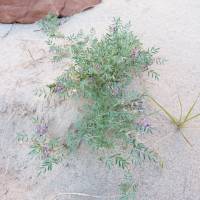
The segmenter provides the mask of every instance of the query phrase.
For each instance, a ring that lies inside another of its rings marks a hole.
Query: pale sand
[[[112,172],[105,169],[103,165],[96,160],[96,156],[83,146],[78,152],[45,176],[37,177],[37,168],[40,163],[36,160],[30,160],[27,145],[19,145],[16,141],[16,133],[23,131],[31,135],[33,128],[31,118],[37,114],[43,115],[49,120],[50,130],[53,135],[65,135],[68,126],[77,118],[77,104],[69,100],[66,104],[52,106],[50,109],[45,106],[42,100],[34,96],[34,90],[52,82],[65,68],[58,64],[54,65],[49,60],[48,48],[45,43],[45,37],[43,33],[35,31],[39,28],[35,25],[15,25],[6,38],[0,39],[0,131],[0,200],[51,200],[58,193],[69,192],[86,193],[94,195],[112,195],[117,193],[117,185],[121,177],[116,169]],[[164,66],[155,66],[161,77],[159,82],[151,79],[146,79],[145,84],[150,94],[178,115],[179,111],[177,97],[178,93],[182,99],[185,108],[187,109],[199,92],[200,78],[200,0],[194,0],[139,0],[106,0],[95,8],[74,16],[61,26],[61,30],[66,33],[76,32],[81,28],[87,31],[93,26],[99,35],[104,32],[114,16],[119,16],[125,21],[131,20],[134,31],[144,43],[145,47],[153,46],[160,47],[160,54],[169,60]],[[173,135],[161,141],[155,147],[165,162],[162,170],[147,166],[143,169],[137,170],[137,176],[139,183],[137,200],[200,200],[200,146],[199,123],[189,124],[190,128],[183,130],[193,145],[192,149],[185,143],[162,113],[153,116],[152,122],[156,128],[153,135],[145,136],[144,141],[149,140],[152,145],[168,134]],[[75,199],[95,199],[87,197],[79,197],[59,196],[58,200]],[[4,35],[9,29],[11,25],[0,25],[0,36]],[[35,61],[31,57],[28,51],[30,51]],[[200,110],[198,104],[196,110]]]

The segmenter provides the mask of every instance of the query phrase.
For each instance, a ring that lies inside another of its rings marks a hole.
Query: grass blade
[[[186,142],[186,144],[187,142],[189,146],[192,147],[192,145],[185,135],[184,135],[182,131],[180,131],[180,133]]]
[[[187,119],[185,122],[187,122],[196,118],[200,117],[200,113],[197,114]]]
[[[160,104],[152,97],[151,96],[147,96],[165,113],[173,123],[177,125],[177,121],[170,112],[169,112]]]
[[[182,120],[183,108],[182,103],[179,95],[178,97],[180,108],[180,115],[179,122],[183,121]]]
[[[183,123],[186,123],[184,122],[188,121],[188,119],[194,108],[196,104],[199,97],[199,94],[196,99],[190,108],[185,118]],[[191,119],[190,118],[190,120],[191,120]]]

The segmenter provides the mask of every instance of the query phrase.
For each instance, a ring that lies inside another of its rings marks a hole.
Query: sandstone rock
[[[32,23],[42,18],[48,14],[49,13],[53,13],[59,16],[70,16],[74,14],[95,6],[96,5],[102,1],[100,0],[0,0],[0,23]]]

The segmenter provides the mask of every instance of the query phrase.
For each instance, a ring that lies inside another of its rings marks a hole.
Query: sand
[[[43,176],[37,177],[38,160],[32,159],[27,155],[29,150],[27,145],[17,143],[15,134],[23,132],[31,135],[33,131],[32,117],[37,115],[44,116],[49,121],[51,135],[63,136],[71,122],[75,121],[78,113],[79,102],[68,101],[63,104],[53,104],[48,107],[46,102],[35,95],[35,89],[43,87],[54,80],[64,69],[64,65],[51,63],[48,48],[45,42],[46,38],[42,32],[38,31],[37,25],[14,25],[11,31],[6,35],[12,25],[1,25],[0,31],[0,121],[0,200],[38,200],[95,199],[94,197],[66,196],[65,195],[54,198],[56,194],[72,192],[79,193],[85,193],[93,195],[112,195],[117,194],[116,186],[121,178],[117,170],[109,171],[96,159],[96,155],[85,147],[81,147],[76,154],[72,155],[52,171]],[[200,79],[200,25],[199,21],[200,15],[200,2],[196,0],[167,0],[139,0],[106,0],[95,8],[69,18],[60,28],[65,34],[76,32],[81,28],[86,31],[94,27],[99,35],[103,34],[113,17],[119,16],[125,21],[131,21],[133,25],[133,30],[143,42],[145,47],[155,46],[160,48],[160,55],[166,57],[168,61],[164,66],[155,66],[161,77],[159,81],[155,81],[149,78],[145,78],[144,83],[150,94],[171,110],[174,114],[179,115],[179,110],[177,96],[181,97],[185,109],[187,109],[199,93]],[[156,129],[152,135],[144,136],[143,140],[149,143],[158,151],[164,162],[164,169],[158,169],[149,165],[137,170],[138,184],[137,200],[200,200],[200,150],[199,121],[193,122],[183,131],[194,146],[190,148],[162,113],[157,113],[152,118],[152,123]],[[196,108],[197,113],[199,109],[199,103]]]

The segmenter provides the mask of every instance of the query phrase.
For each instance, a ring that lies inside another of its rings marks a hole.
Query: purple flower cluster
[[[144,118],[142,119],[137,123],[143,126],[144,127],[149,127],[150,125],[150,123]]]
[[[55,88],[54,87],[54,92],[57,93],[63,93],[64,91],[64,86],[57,84]]]
[[[48,127],[46,123],[40,123],[42,124],[38,124],[35,129],[35,133],[39,135],[40,136],[42,136],[48,132]]]

